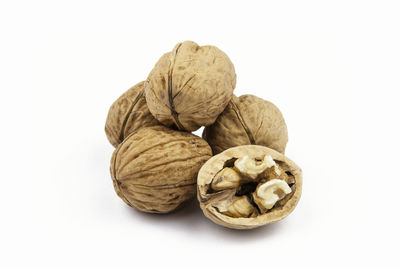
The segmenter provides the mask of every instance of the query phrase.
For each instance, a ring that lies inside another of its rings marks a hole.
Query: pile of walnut
[[[301,169],[283,154],[288,140],[287,128],[283,116],[276,106],[267,101],[252,95],[234,96],[233,91],[236,85],[236,76],[234,66],[226,54],[214,46],[200,46],[190,40],[176,45],[172,51],[163,55],[155,65],[146,80],[135,85],[118,98],[109,109],[105,127],[107,138],[115,148],[111,161],[110,171],[115,191],[124,202],[141,211],[153,213],[167,213],[176,209],[183,203],[197,196],[204,214],[213,221],[224,226],[237,229],[253,228],[280,220],[285,217],[294,209],[301,195],[302,178]],[[190,133],[205,125],[202,138]]]

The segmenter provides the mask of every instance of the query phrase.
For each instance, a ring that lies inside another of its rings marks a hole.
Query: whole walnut
[[[142,211],[152,213],[167,213],[176,209],[179,205],[195,196],[196,190],[196,181],[198,172],[201,167],[212,155],[211,149],[207,143],[201,138],[190,133],[172,130],[161,125],[143,128],[131,134],[117,147],[112,156],[110,170],[114,188],[119,197],[130,206]]]
[[[302,171],[294,162],[279,152],[263,146],[253,145],[246,145],[231,148],[209,159],[202,167],[199,172],[197,182],[197,194],[201,209],[206,216],[214,222],[223,226],[235,229],[250,229],[281,220],[290,214],[296,206],[301,196],[302,186]]]
[[[252,95],[243,95],[239,97],[234,96],[226,108],[223,112],[212,125],[205,127],[203,134],[203,138],[208,142],[212,149],[215,155],[229,148],[242,145],[248,145],[252,144],[265,146],[273,149],[279,152],[284,153],[286,145],[288,141],[288,133],[286,124],[282,115],[278,108],[272,103]]]
[[[193,131],[203,126],[209,125],[213,123],[217,117],[225,108],[232,96],[236,83],[236,76],[233,64],[225,53],[213,46],[200,46],[190,40],[176,45],[172,52],[167,53],[162,56],[149,74],[145,88],[147,104],[154,117],[163,124],[169,127],[187,131]]]
[[[160,124],[151,114],[147,106],[144,94],[144,82],[140,82],[128,90],[115,101],[111,106],[109,110],[105,126],[105,131],[108,139],[114,147],[118,146],[124,139],[127,136],[131,133],[140,129],[141,128]]]

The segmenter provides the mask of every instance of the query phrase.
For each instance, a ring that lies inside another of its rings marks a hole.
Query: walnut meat
[[[250,229],[281,220],[292,212],[300,199],[302,187],[302,173],[300,168],[292,161],[279,152],[263,146],[253,145],[246,145],[231,148],[209,159],[202,167],[199,172],[197,182],[197,196],[205,216],[216,223],[226,227],[237,229]]]
[[[188,131],[192,131],[196,130],[202,126],[206,126],[212,124],[227,105],[232,96],[236,83],[236,76],[233,64],[225,53],[213,46],[200,46],[190,40],[176,45],[172,52],[167,53],[162,56],[149,74],[145,88],[148,107],[155,118],[168,127]]]
[[[118,146],[124,139],[127,135],[144,127],[158,125],[160,124],[151,114],[147,106],[144,94],[144,82],[140,82],[128,90],[115,101],[111,106],[109,110],[105,126],[105,131],[108,139],[114,147]]]
[[[163,126],[153,126],[151,127],[143,128],[133,133],[124,140],[117,148],[114,152],[111,161],[110,171],[116,193],[129,205],[145,212],[154,213],[166,213],[172,211],[185,201],[194,198],[196,191],[196,180],[199,169],[212,155],[211,149],[207,143],[202,139],[192,134],[185,132],[175,131]]]
[[[245,95],[238,97],[234,96],[226,108],[223,112],[212,125],[205,127],[203,133],[203,137],[210,145],[215,155],[227,149],[235,146],[255,144],[269,147],[279,152],[284,153],[286,145],[288,141],[288,133],[286,124],[282,115],[278,108],[273,104],[256,96],[250,95]]]

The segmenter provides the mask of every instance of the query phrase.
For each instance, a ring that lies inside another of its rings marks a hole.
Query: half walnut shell
[[[197,195],[201,208],[206,216],[214,222],[225,227],[236,229],[250,229],[281,220],[292,212],[300,199],[302,187],[302,171],[295,163],[281,153],[267,147],[255,145],[247,145],[231,148],[209,159],[200,169],[197,180]]]

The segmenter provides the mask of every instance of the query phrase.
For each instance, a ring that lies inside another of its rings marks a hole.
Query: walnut
[[[240,176],[234,169],[230,168],[225,168],[223,169],[217,173],[213,180],[211,184],[211,188],[216,191],[231,188],[235,188],[239,186],[240,182],[242,179]]]
[[[124,139],[127,135],[144,127],[158,125],[160,124],[151,114],[147,106],[144,94],[144,82],[140,82],[128,90],[117,99],[111,106],[109,110],[105,126],[105,131],[108,139],[114,147],[118,146]]]
[[[281,113],[275,105],[267,101],[252,95],[245,95],[238,97],[234,96],[226,108],[223,112],[212,125],[205,127],[203,133],[203,137],[210,145],[215,155],[227,149],[235,146],[255,144],[269,147],[279,152],[284,153],[288,138],[287,126]]]
[[[183,202],[193,198],[196,192],[196,180],[199,169],[212,155],[211,149],[207,143],[201,138],[186,132],[175,131],[163,126],[153,126],[140,129],[127,137],[117,148],[114,152],[112,157],[110,170],[115,190],[119,197],[123,199],[127,204],[142,211],[152,213],[166,213],[174,210]]]
[[[199,46],[190,40],[176,45],[172,52],[167,53],[162,56],[149,74],[145,88],[148,107],[155,118],[168,127],[188,131],[192,131],[196,130],[202,126],[206,126],[212,124],[227,105],[231,98],[236,84],[236,76],[233,64],[225,53],[213,46]]]
[[[243,158],[237,159],[234,163],[235,168],[242,174],[253,179],[257,178],[257,177],[267,169],[277,165],[276,164],[270,155],[265,155],[264,159],[258,161],[254,159],[250,159],[247,154]]]
[[[214,222],[223,226],[236,229],[250,229],[281,220],[292,212],[300,199],[302,187],[302,173],[300,168],[292,161],[282,154],[265,146],[251,145],[245,145],[231,148],[209,159],[202,167],[199,172],[197,182],[197,196],[204,214]],[[216,178],[219,185],[229,185],[215,187]],[[219,175],[222,171],[224,175]],[[223,171],[227,169],[231,171]]]
[[[252,195],[254,200],[261,212],[266,212],[274,206],[276,202],[282,199],[287,195],[291,193],[291,189],[287,183],[283,180],[277,179],[272,179],[269,181],[258,185],[255,191]]]
[[[255,208],[251,203],[248,197],[246,196],[234,196],[231,202],[227,202],[224,203],[226,206],[225,207],[221,206],[217,207],[219,211],[223,214],[233,217],[249,217],[256,212],[257,212]],[[226,205],[227,203],[229,203],[229,205]]]

